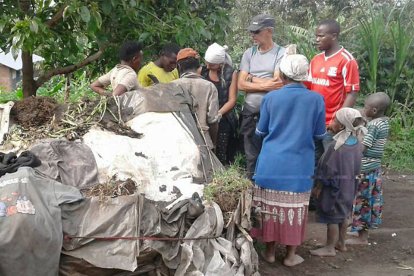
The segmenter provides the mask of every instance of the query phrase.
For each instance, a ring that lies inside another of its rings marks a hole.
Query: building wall
[[[0,90],[9,92],[12,91],[14,86],[10,70],[13,70],[1,64],[0,65]]]
[[[1,64],[0,65],[0,90],[3,91],[10,92],[16,89],[17,87],[18,82],[21,81],[21,71],[16,71],[11,68],[8,67]]]

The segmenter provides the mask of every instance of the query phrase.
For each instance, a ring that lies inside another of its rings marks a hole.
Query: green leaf
[[[136,7],[137,5],[136,1],[134,0],[130,0],[129,4],[130,4],[131,7]]]
[[[66,6],[63,12],[63,19],[66,19],[67,17],[70,13],[70,6]]]
[[[35,33],[38,33],[38,29],[39,29],[37,22],[34,20],[32,20],[30,24],[30,30]]]
[[[14,45],[11,49],[11,52],[14,59],[16,60],[18,56],[19,52],[19,48],[18,47],[14,47]]]
[[[103,1],[103,2],[101,7],[104,14],[109,15],[111,13],[112,7],[111,3],[108,1]]]
[[[150,35],[150,33],[146,32],[145,32],[140,35],[138,40],[141,42],[145,41]]]
[[[6,24],[4,21],[0,21],[0,32],[2,32]]]
[[[80,16],[82,20],[86,23],[88,23],[90,20],[90,13],[89,9],[85,6],[82,6],[80,9]]]

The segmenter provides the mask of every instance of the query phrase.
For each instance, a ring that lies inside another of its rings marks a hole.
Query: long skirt
[[[361,181],[358,186],[357,194],[354,202],[353,213],[352,231],[357,231],[366,230],[378,227],[382,222],[383,202],[383,192],[381,174],[380,168],[362,175]]]
[[[255,185],[253,191],[253,205],[255,212],[255,216],[257,225],[253,225],[251,232],[251,236],[263,242],[277,242],[284,245],[298,246],[304,241],[307,221],[310,192],[299,193],[280,191],[265,189]]]

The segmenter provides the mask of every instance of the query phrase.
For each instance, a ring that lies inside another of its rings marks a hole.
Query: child
[[[357,110],[352,108],[342,108],[336,112],[335,117],[336,122],[333,126],[332,130],[336,135],[333,137],[334,141],[329,147],[322,157],[318,165],[317,178],[317,184],[314,191],[317,202],[317,211],[319,222],[327,224],[327,243],[325,247],[310,251],[311,254],[317,256],[336,256],[336,249],[342,251],[346,251],[345,242],[345,238],[347,226],[347,217],[351,215],[353,201],[355,196],[358,183],[357,176],[359,175],[361,167],[362,149],[361,143],[365,129],[361,113]]]
[[[358,186],[357,193],[354,205],[353,218],[351,232],[358,232],[358,237],[346,240],[346,244],[368,244],[368,229],[377,228],[381,223],[383,203],[383,196],[381,174],[381,161],[389,131],[389,124],[388,119],[384,114],[390,103],[390,99],[387,94],[380,92],[372,94],[366,99],[364,109],[365,116],[371,119],[368,124],[368,132],[363,141],[364,151],[362,161],[362,179]]]

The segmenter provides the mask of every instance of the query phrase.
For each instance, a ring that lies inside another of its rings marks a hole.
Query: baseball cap
[[[264,28],[273,27],[275,26],[275,20],[272,16],[265,14],[254,16],[251,23],[248,27],[248,31],[250,31],[254,32],[260,30]]]
[[[177,63],[180,60],[185,59],[191,57],[197,58],[198,59],[200,57],[198,53],[198,52],[191,48],[184,48],[179,51],[177,55]]]

